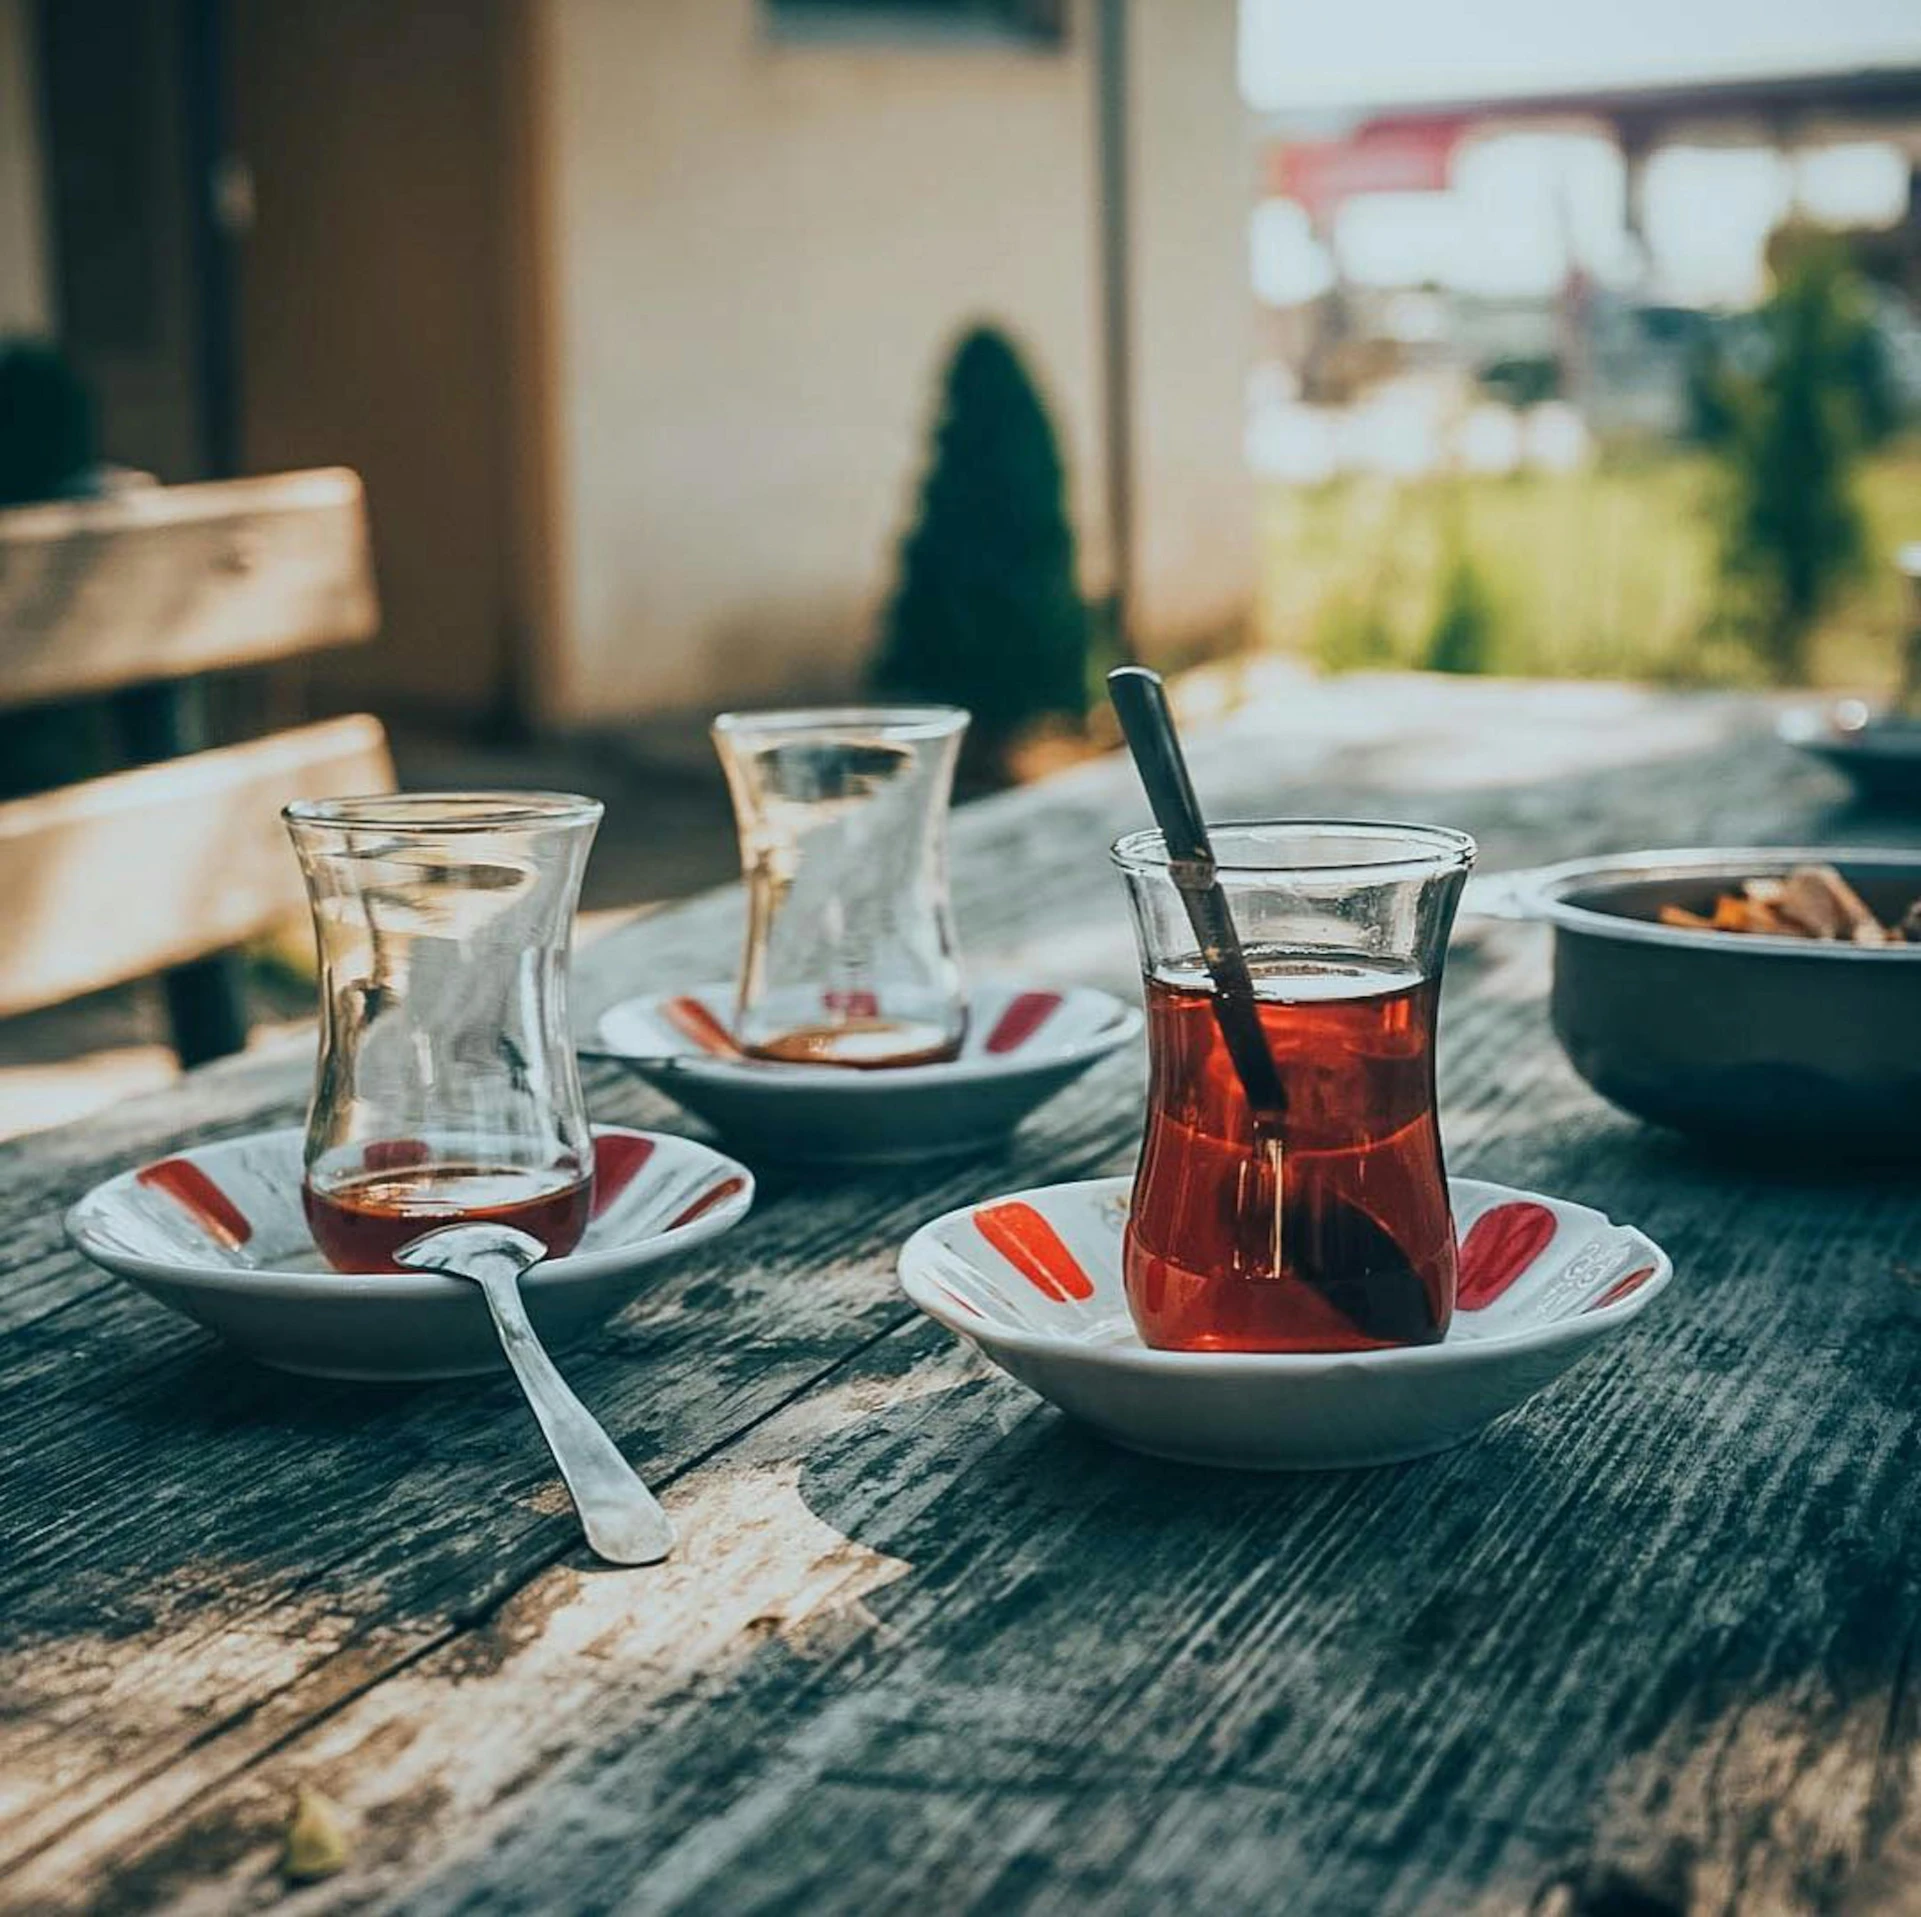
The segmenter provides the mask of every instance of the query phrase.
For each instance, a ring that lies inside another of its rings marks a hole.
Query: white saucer
[[[601,1017],[597,1051],[619,1058],[749,1154],[777,1160],[852,1165],[896,1165],[992,1148],[1032,1112],[1100,1059],[1136,1038],[1142,1023],[1138,1009],[1095,989],[983,984],[972,992],[968,1033],[958,1056],[942,1063],[874,1070],[765,1061],[722,1052],[734,1004],[733,986],[717,984],[626,1000]]]
[[[1641,1312],[1673,1275],[1669,1259],[1648,1237],[1584,1207],[1471,1179],[1449,1181],[1462,1252],[1460,1301],[1445,1339],[1437,1345],[1330,1354],[1175,1353],[1143,1347],[1128,1313],[1120,1267],[1131,1180],[1112,1178],[1042,1187],[948,1213],[916,1231],[899,1256],[900,1285],[914,1304],[1064,1411],[1127,1447],[1184,1462],[1254,1469],[1318,1469],[1375,1465],[1412,1458],[1459,1443],[1530,1397]],[[1018,1231],[1013,1257],[983,1236],[982,1216],[1003,1246]]]
[[[1905,809],[1921,805],[1921,719],[1873,709],[1860,700],[1846,699],[1825,707],[1792,709],[1780,716],[1776,734],[1784,741],[1821,760],[1851,779],[1864,800]]]
[[[480,1292],[459,1279],[418,1273],[347,1275],[327,1269],[313,1243],[301,1202],[303,1133],[292,1128],[248,1135],[193,1149],[109,1179],[77,1202],[65,1218],[68,1238],[80,1252],[265,1364],[297,1373],[349,1379],[420,1380],[490,1372],[504,1365]],[[635,1296],[646,1267],[733,1226],[751,1206],[755,1182],[747,1168],[701,1144],[670,1135],[597,1126],[595,1213],[574,1253],[536,1266],[522,1282],[529,1314],[544,1341],[556,1348],[598,1326]]]

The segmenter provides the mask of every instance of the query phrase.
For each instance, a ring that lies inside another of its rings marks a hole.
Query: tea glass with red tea
[[[870,1069],[940,1062],[958,1054],[968,1019],[948,898],[947,825],[956,761],[970,715],[955,707],[904,706],[723,713],[712,726],[736,815],[749,916],[731,1038],[750,1056],[780,1062]]]
[[[1222,1351],[1331,1351],[1439,1341],[1449,1325],[1456,1291],[1456,1245],[1436,1111],[1435,1034],[1446,941],[1475,847],[1467,836],[1437,827],[1312,821],[1230,824],[1211,829],[1217,876],[1248,963],[1259,1027],[1285,1097],[1279,1113],[1255,1115],[1223,1036],[1219,1001],[1159,832],[1133,833],[1112,848],[1130,898],[1144,976],[1150,1073],[1145,1132],[1124,1239],[1124,1285],[1139,1336],[1152,1348]]]
[[[293,803],[284,812],[309,891],[320,970],[320,1044],[304,1151],[303,1203],[318,1251],[340,1272],[393,1272],[395,1250],[422,1233],[453,1223],[495,1222],[527,1231],[557,1257],[573,1249],[588,1223],[593,1195],[593,1152],[567,1007],[568,957],[581,877],[602,809],[599,801],[566,793],[423,793]]]

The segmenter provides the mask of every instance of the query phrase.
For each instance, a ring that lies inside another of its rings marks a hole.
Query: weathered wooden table
[[[1621,1344],[1464,1449],[1400,1469],[1317,1477],[1216,1476],[1126,1456],[1083,1434],[904,1307],[891,1282],[895,1246],[925,1216],[998,1189],[1126,1168],[1138,1118],[1139,1062],[1112,1060],[987,1162],[843,1182],[769,1175],[754,1218],[670,1271],[568,1368],[678,1517],[684,1546],[664,1569],[610,1573],[587,1562],[532,1425],[507,1382],[404,1390],[306,1384],[251,1368],[64,1248],[61,1209],[101,1175],[183,1141],[296,1118],[304,1087],[288,1067],[216,1069],[165,1098],[0,1154],[0,1528],[0,1904],[7,1908],[771,1911],[1874,1911],[1921,1907],[1921,1734],[1913,1666],[1920,1555],[1921,1209],[1912,1183],[1835,1174],[1800,1181],[1711,1161],[1600,1106],[1560,1060],[1544,1021],[1545,935],[1508,926],[1464,931],[1442,1036],[1452,1166],[1569,1194],[1642,1224],[1673,1251],[1678,1283]],[[1352,680],[1265,705],[1214,734],[1198,758],[1211,808],[1435,817],[1476,831],[1489,870],[1599,847],[1864,833],[1827,780],[1764,740],[1752,706],[1593,689]],[[958,822],[959,915],[976,966],[1126,983],[1132,950],[1103,843],[1142,812],[1125,768],[1108,762],[968,811]],[[643,922],[586,954],[582,1006],[727,966],[738,906],[724,895]],[[277,1876],[278,1839],[303,1781],[347,1807],[357,1843],[344,1873],[298,1892]],[[591,1074],[600,1116],[672,1126],[673,1110],[615,1068]]]

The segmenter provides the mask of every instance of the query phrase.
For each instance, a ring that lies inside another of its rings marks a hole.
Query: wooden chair
[[[377,628],[377,606],[361,483],[350,471],[330,470],[212,484],[139,489],[103,499],[0,511],[0,710],[111,695],[133,756],[151,763],[0,805],[0,1018],[156,973],[163,975],[175,1048],[185,1065],[238,1050],[245,1040],[244,1006],[233,948],[302,909],[303,889],[278,813],[290,798],[392,789],[393,768],[380,722],[362,714],[208,750],[198,683],[205,675],[367,639]]]

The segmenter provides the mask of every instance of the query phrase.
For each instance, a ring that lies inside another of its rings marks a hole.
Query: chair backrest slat
[[[37,1008],[193,960],[249,939],[303,909],[298,867],[277,812],[289,799],[391,791],[394,771],[379,721],[362,715],[314,725],[0,805],[0,1016]]]
[[[0,511],[0,709],[94,694],[292,656],[367,638],[377,629],[378,611],[361,483],[350,470],[328,469],[271,477],[175,487],[136,487],[103,498]]]

